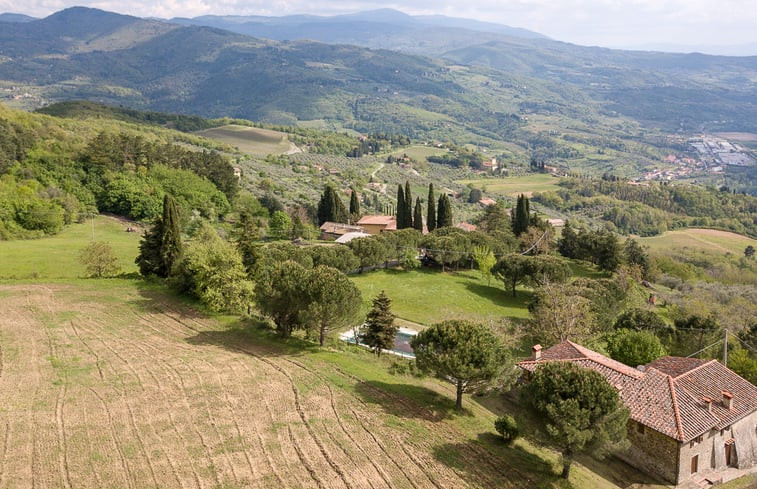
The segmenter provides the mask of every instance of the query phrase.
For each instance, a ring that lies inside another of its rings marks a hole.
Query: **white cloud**
[[[413,0],[386,2],[371,0],[333,0],[327,1],[273,0],[135,0],[125,3],[113,0],[25,0],[22,5],[16,0],[0,0],[0,12],[16,12],[41,17],[72,5],[82,5],[127,14],[145,17],[190,17],[208,14],[231,15],[283,15],[299,13],[330,15],[379,8],[393,8],[413,14],[437,14],[472,18],[535,30],[556,39],[585,44],[608,45],[636,45],[665,42],[681,44],[733,44],[757,42],[757,2],[750,0],[470,0]]]

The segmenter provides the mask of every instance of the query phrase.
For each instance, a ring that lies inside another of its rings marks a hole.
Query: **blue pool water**
[[[417,333],[416,331],[405,328],[400,328],[400,329],[395,337],[394,346],[391,350],[385,350],[385,352],[390,353],[407,358],[415,358],[412,347],[410,346],[410,342]],[[341,334],[340,338],[344,341],[355,343],[354,332],[350,330],[350,331]],[[365,346],[361,343],[358,344]]]

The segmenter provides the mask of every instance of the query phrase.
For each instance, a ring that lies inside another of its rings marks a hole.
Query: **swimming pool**
[[[383,350],[384,352],[397,355],[406,358],[415,358],[410,342],[414,336],[416,336],[418,332],[414,330],[406,328],[399,328],[397,335],[395,336],[394,347],[390,350]],[[340,335],[340,339],[355,344],[354,331],[350,330]],[[361,343],[357,343],[363,346],[368,346]]]

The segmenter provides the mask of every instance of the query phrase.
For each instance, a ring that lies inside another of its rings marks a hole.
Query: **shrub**
[[[516,420],[510,415],[503,415],[496,419],[494,425],[495,429],[503,438],[506,444],[508,445],[512,444],[519,435],[519,428]]]

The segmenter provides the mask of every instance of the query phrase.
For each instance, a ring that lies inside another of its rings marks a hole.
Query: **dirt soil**
[[[361,381],[337,369],[315,369],[292,355],[285,355],[230,334],[219,325],[169,297],[128,287],[99,288],[85,285],[0,285],[0,488],[35,487],[78,488],[100,487],[149,488],[319,487],[330,488],[521,487],[527,475],[503,464],[478,443],[460,443],[464,438],[451,424],[441,422],[419,405]],[[396,409],[418,432],[387,423],[387,409]],[[461,464],[445,463],[438,455],[440,446],[452,447]]]

